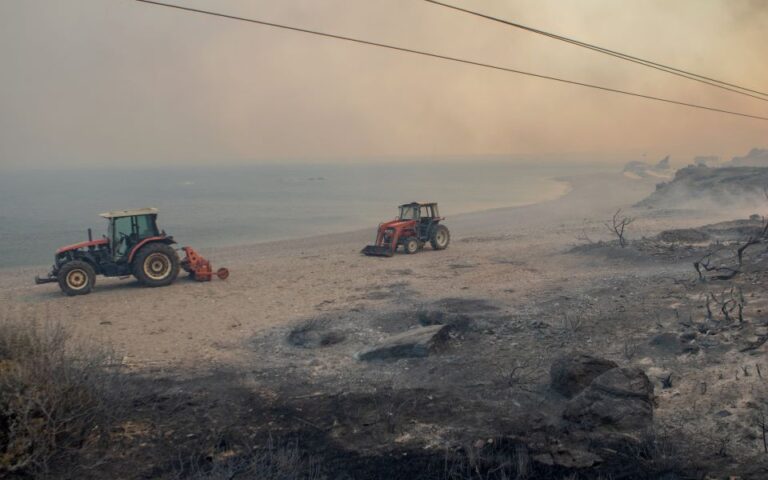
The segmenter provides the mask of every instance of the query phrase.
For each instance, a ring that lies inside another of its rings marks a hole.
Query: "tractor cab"
[[[118,262],[126,261],[130,252],[138,245],[145,240],[165,236],[158,228],[156,220],[158,211],[155,207],[142,209],[113,211],[100,214],[100,216],[109,220],[108,239],[113,261]]]
[[[413,202],[408,204],[404,204],[399,207],[400,211],[398,219],[402,221],[415,221],[419,232],[419,237],[426,237],[434,225],[441,219],[439,215],[437,203],[425,203]]]
[[[403,221],[408,220],[423,221],[428,222],[439,217],[438,208],[436,203],[425,203],[411,202],[413,203],[404,204],[399,206],[399,214],[398,219]]]

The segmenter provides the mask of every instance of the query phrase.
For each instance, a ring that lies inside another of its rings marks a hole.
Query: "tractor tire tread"
[[[154,242],[142,247],[135,255],[131,267],[133,274],[142,285],[149,287],[160,287],[169,285],[175,281],[179,272],[181,263],[177,253],[170,245],[164,243]],[[161,279],[151,279],[145,272],[143,266],[147,257],[156,253],[164,254],[169,260],[171,264],[169,274],[165,277]]]
[[[437,225],[431,232],[429,241],[431,245],[434,250],[442,250],[447,248],[450,242],[450,232],[448,228],[444,225]],[[445,236],[445,241],[442,245],[437,241],[438,232],[444,232]]]
[[[62,266],[57,273],[58,284],[63,293],[69,296],[86,295],[92,291],[96,282],[96,274],[94,268],[88,262],[80,260],[71,260]],[[84,271],[87,277],[87,285],[81,289],[74,289],[67,284],[67,277],[69,273],[77,268]]]
[[[413,254],[417,253],[420,249],[420,243],[417,238],[413,237],[408,237],[403,243],[405,253],[409,254]],[[413,245],[415,245],[415,248],[409,248]]]

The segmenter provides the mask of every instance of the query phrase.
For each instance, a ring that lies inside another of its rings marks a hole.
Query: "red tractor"
[[[109,221],[108,236],[94,240],[88,228],[88,241],[59,248],[55,254],[55,261],[50,273],[45,278],[35,277],[36,284],[57,282],[64,293],[71,296],[88,294],[94,289],[97,274],[109,277],[126,277],[133,275],[142,284],[149,287],[157,287],[169,285],[176,279],[180,268],[184,269],[194,278],[201,281],[210,280],[213,274],[210,263],[199,255],[190,247],[183,247],[186,257],[180,261],[175,249],[171,245],[176,243],[173,237],[158,229],[156,221],[158,210],[154,208],[114,211],[100,214]],[[228,278],[228,269],[222,268],[215,273],[222,279]]]
[[[448,247],[450,240],[450,234],[448,228],[439,222],[445,219],[439,216],[437,203],[423,203],[413,202],[399,206],[399,214],[396,219],[379,225],[375,245],[366,246],[361,253],[371,256],[381,256],[392,257],[400,244],[406,253],[413,254],[421,249],[428,241],[434,250],[442,250]]]

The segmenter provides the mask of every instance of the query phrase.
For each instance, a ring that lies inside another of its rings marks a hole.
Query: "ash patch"
[[[661,241],[668,243],[699,243],[709,241],[711,238],[707,232],[700,229],[690,228],[685,229],[675,229],[663,231],[656,237]]]
[[[403,269],[388,269],[385,271],[387,274],[394,275],[409,275],[413,274],[413,270],[409,268],[405,268]]]
[[[466,314],[490,312],[494,312],[500,310],[499,306],[495,305],[489,301],[484,299],[449,297],[450,298],[445,298],[435,303],[435,307],[451,313],[461,313]]]
[[[451,269],[456,270],[465,269],[469,269],[477,267],[479,265],[473,264],[453,263],[455,264],[450,264],[447,266]]]
[[[332,346],[342,342],[346,339],[346,335],[343,331],[331,329],[331,322],[326,318],[313,318],[293,328],[287,336],[287,340],[290,345],[303,348],[315,348]]]
[[[507,458],[524,455],[529,466],[528,475],[578,474],[626,474],[631,455],[643,446],[633,441],[627,444],[626,457],[621,446],[607,443],[613,437],[601,431],[586,430],[561,416],[567,400],[551,390],[547,373],[554,357],[574,350],[600,356],[621,366],[642,366],[654,382],[668,371],[676,383],[684,374],[688,355],[644,355],[656,335],[677,330],[687,315],[678,316],[666,305],[684,300],[688,292],[669,292],[676,284],[649,274],[607,278],[572,291],[538,292],[534,303],[527,301],[515,307],[483,298],[448,297],[431,303],[395,302],[389,310],[374,309],[339,311],[325,314],[322,321],[307,319],[291,328],[279,327],[254,339],[253,384],[274,393],[281,416],[270,415],[269,422],[318,438],[311,451],[327,453],[337,467],[357,478],[374,478],[366,465],[397,457],[413,459],[428,452],[413,469],[399,461],[382,468],[393,476],[383,478],[446,478],[441,476],[423,476],[425,465],[435,459],[436,451],[443,460],[465,452],[491,454],[490,439],[498,446],[513,439],[516,445]],[[356,353],[384,344],[394,336],[428,326],[454,325],[443,349],[425,356],[367,362],[356,359]],[[580,416],[604,413],[600,403],[615,400],[591,395],[577,412]],[[344,331],[346,340],[329,346],[306,348],[303,344],[320,345],[325,332]],[[627,478],[656,478],[639,476],[653,467],[643,462]],[[653,301],[644,300],[652,290],[666,293],[652,296]],[[668,397],[675,387],[658,390]],[[686,344],[694,341],[675,333]],[[512,479],[520,472],[509,472]]]
[[[489,386],[508,383],[506,364],[498,368],[481,368],[480,365],[488,362],[487,349],[501,341],[500,333],[519,329],[519,322],[495,304],[485,299],[471,298],[447,298],[436,302],[421,304],[408,302],[398,303],[396,308],[377,312],[367,309],[330,312],[314,317],[302,319],[290,327],[279,327],[253,337],[248,344],[253,356],[252,364],[259,367],[259,382],[284,386],[290,377],[296,374],[296,382],[307,388],[354,390],[363,385],[374,385],[395,381],[400,387],[419,388],[444,388],[448,385],[480,384]],[[385,364],[371,365],[360,360],[360,353],[385,346],[394,339],[405,338],[433,327],[440,327],[439,348],[430,348],[431,340],[423,342],[429,352],[426,356],[400,354]]]
[[[626,247],[620,247],[618,241],[606,242],[597,242],[574,246],[566,253],[587,256],[596,259],[600,259],[611,264],[620,262],[629,264],[642,265],[646,265],[650,261],[655,261],[654,257],[655,247],[664,252],[670,249],[668,246],[653,242],[651,245],[646,245],[646,240],[638,240],[634,241],[630,241]]]
[[[417,292],[411,288],[409,282],[396,282],[391,284],[376,286],[358,290],[362,293],[351,297],[348,299],[352,301],[357,300],[396,300],[401,301],[415,296]]]
[[[762,219],[759,215],[754,215],[748,219],[742,219],[717,223],[703,226],[698,228],[674,229],[663,231],[655,237],[657,240],[668,243],[688,243],[693,244],[716,241],[725,242],[742,240],[749,237],[759,237],[763,227]]]
[[[466,237],[458,240],[458,242],[465,243],[485,243],[503,241],[521,237],[521,235],[506,234],[506,235],[485,236],[481,237]]]
[[[745,242],[750,238],[760,238],[764,227],[763,218],[753,214],[749,219],[742,219],[711,224],[695,228],[672,229],[663,231],[655,236],[629,240],[624,248],[620,247],[618,240],[591,242],[572,247],[567,253],[580,255],[611,262],[616,261],[639,265],[649,263],[647,262],[670,264],[695,261],[708,252],[713,252],[721,256],[725,247]]]

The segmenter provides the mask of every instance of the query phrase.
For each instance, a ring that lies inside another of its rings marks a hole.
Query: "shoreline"
[[[375,228],[375,224],[369,227],[349,228],[340,232],[286,237],[253,242],[224,244],[209,246],[202,245],[201,248],[214,253],[238,248],[268,246],[274,244],[283,244],[287,242],[300,242],[340,235],[344,236],[358,234],[363,231],[368,231]],[[457,218],[489,212],[523,208],[544,204],[559,200],[568,195],[574,190],[573,179],[581,176],[574,177],[548,177],[546,181],[551,181],[559,187],[557,192],[548,198],[518,204],[472,210],[447,216],[448,219]],[[36,268],[49,268],[52,263],[52,258],[49,263],[25,264],[0,266],[0,275],[11,270],[26,270]],[[185,245],[179,241],[178,245]],[[591,174],[584,174],[585,177]]]

